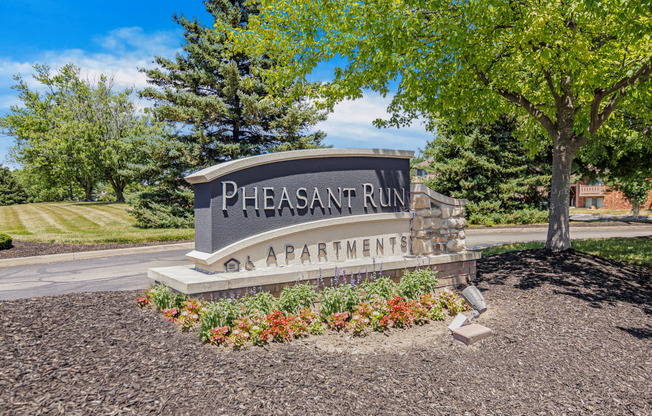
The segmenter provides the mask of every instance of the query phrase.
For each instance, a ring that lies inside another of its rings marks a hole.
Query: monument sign
[[[312,149],[263,155],[223,163],[192,174],[185,179],[195,187],[195,250],[187,255],[194,266],[150,269],[150,277],[184,293],[195,295],[224,296],[236,290],[265,286],[277,292],[283,284],[300,280],[331,279],[343,270],[355,273],[368,273],[384,265],[385,272],[414,267],[418,264],[473,261],[473,271],[469,264],[464,264],[467,273],[474,271],[476,254],[465,252],[463,230],[463,202],[434,193],[423,186],[410,186],[409,161],[414,153],[409,151],[354,149]],[[456,258],[442,258],[446,251],[459,254]],[[418,230],[412,230],[416,218]],[[419,207],[418,214],[414,207],[415,202]],[[428,231],[437,226],[436,232]]]

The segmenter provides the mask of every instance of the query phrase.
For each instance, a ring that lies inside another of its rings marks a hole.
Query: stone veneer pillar
[[[466,200],[452,198],[440,194],[421,184],[412,184],[411,189],[411,208],[414,213],[411,226],[412,253],[417,256],[422,255],[455,253],[467,250],[465,240],[466,236],[464,229],[468,223],[464,217]]]

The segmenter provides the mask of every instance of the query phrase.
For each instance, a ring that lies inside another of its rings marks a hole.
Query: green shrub
[[[477,213],[467,209],[467,216],[470,224],[491,226],[495,225],[510,224],[527,224],[546,223],[548,220],[548,211],[535,209],[523,209],[510,212],[501,212]]]
[[[203,308],[200,314],[200,337],[203,341],[207,341],[211,335],[210,332],[212,329],[226,326],[230,326],[239,318],[243,316],[246,310],[241,302],[230,299],[222,299],[215,302],[206,303]]]
[[[278,308],[277,300],[270,292],[262,291],[251,297],[247,296],[242,298],[241,301],[246,309],[247,313],[250,317],[258,313],[265,315],[271,314],[273,310]]]
[[[380,299],[385,300],[391,299],[397,292],[398,288],[397,284],[387,277],[382,277],[372,281],[367,281],[360,285],[360,291],[364,293],[368,299],[375,295],[379,297]]]
[[[441,321],[445,319],[446,315],[446,314],[441,303],[435,303],[429,311],[429,317],[433,320],[437,321]]]
[[[12,238],[8,235],[4,234],[0,234],[0,250],[8,249],[12,247]]]
[[[153,187],[139,193],[128,199],[128,203],[133,207],[130,211],[135,217],[137,226],[143,228],[192,228],[194,225],[194,195],[192,190],[188,189],[180,190],[161,187]]]
[[[435,277],[437,272],[428,268],[411,271],[405,271],[402,276],[398,289],[399,295],[407,299],[414,300],[418,300],[423,294],[435,292],[434,291],[438,284],[438,279]]]
[[[28,202],[28,196],[22,186],[18,183],[10,170],[0,164],[0,206],[19,204],[23,204]]]
[[[356,305],[362,301],[362,295],[360,287],[349,284],[342,284],[337,287],[325,288],[320,294],[319,299],[321,303],[320,308],[320,314],[325,318],[335,313],[349,312],[351,313]]]
[[[315,287],[310,284],[298,284],[291,286],[285,286],[280,294],[278,302],[280,309],[290,314],[298,314],[302,309],[311,308],[317,298],[317,293]]]
[[[161,311],[165,309],[168,309],[173,307],[175,297],[167,286],[158,284],[160,285],[156,285],[149,290],[148,294],[152,301],[156,310]]]

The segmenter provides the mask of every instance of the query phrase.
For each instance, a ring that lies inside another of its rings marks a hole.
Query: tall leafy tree
[[[295,85],[274,92],[258,75],[260,71],[270,68],[273,62],[263,53],[253,54],[229,52],[225,31],[215,33],[213,26],[230,28],[246,26],[251,16],[258,13],[257,7],[246,0],[213,0],[203,2],[214,20],[209,27],[198,20],[175,15],[174,19],[184,30],[183,51],[171,59],[162,56],[155,59],[157,67],[143,70],[153,87],[142,90],[141,95],[154,101],[155,105],[151,110],[157,119],[166,122],[175,129],[171,151],[181,157],[162,161],[164,165],[169,165],[173,178],[181,178],[184,172],[209,166],[225,161],[272,151],[299,149],[320,146],[325,135],[322,131],[309,132],[310,128],[326,117],[307,102]],[[277,98],[290,96],[292,91],[298,99],[283,101]]]
[[[549,226],[546,247],[555,251],[570,248],[569,211],[570,176],[573,160],[580,148],[589,142],[599,140],[598,131],[613,122],[611,115],[619,106],[635,108],[652,99],[652,88],[649,80],[652,70],[652,12],[649,0],[578,1],[566,2],[555,0],[472,0],[468,1],[378,0],[340,0],[324,1],[258,0],[262,14],[251,19],[247,28],[234,30],[232,38],[250,52],[264,50],[277,61],[267,76],[281,85],[303,79],[321,62],[337,59],[343,64],[335,68],[333,81],[322,86],[317,95],[329,106],[342,99],[359,97],[366,88],[389,94],[391,85],[399,85],[389,109],[393,116],[378,125],[403,125],[418,117],[455,122],[460,125],[473,121],[492,122],[501,114],[516,111],[528,121],[519,125],[519,134],[534,146],[541,141],[550,141],[553,162]]]
[[[44,91],[30,88],[22,78],[16,75],[16,89],[23,106],[12,106],[9,114],[0,119],[0,125],[4,132],[15,137],[17,143],[12,150],[13,158],[26,168],[38,174],[47,186],[68,186],[70,199],[74,182],[84,190],[85,200],[91,200],[93,189],[99,180],[111,184],[119,202],[124,200],[123,192],[127,184],[136,178],[127,167],[130,159],[140,150],[133,140],[136,136],[147,135],[158,128],[146,117],[139,115],[130,98],[132,94],[131,90],[114,92],[111,80],[102,75],[96,84],[81,77],[79,68],[71,64],[66,65],[53,74],[48,66],[36,64],[34,78]]]
[[[513,135],[516,125],[515,117],[503,116],[497,122],[488,124],[468,124],[462,132],[457,125],[442,123],[439,127],[437,137],[428,143],[423,155],[432,160],[430,166],[425,169],[435,175],[425,184],[438,192],[455,197],[469,200],[467,212],[471,220],[477,220],[486,216],[508,213],[529,208],[533,209],[540,208],[548,192],[550,181],[550,161],[538,151],[532,158],[529,153]]]
[[[652,188],[652,123],[646,121],[641,115],[652,111],[652,101],[645,104],[644,109],[641,113],[622,110],[615,113],[614,124],[619,125],[617,129],[606,130],[601,134],[610,136],[596,143],[591,143],[584,148],[580,158],[582,165],[582,173],[590,178],[600,177],[612,188],[621,192],[631,202],[634,214],[637,218],[640,206],[645,203]]]
[[[18,97],[22,102],[22,106],[12,106],[9,114],[0,119],[0,125],[5,133],[14,136],[16,143],[12,151],[12,157],[26,168],[38,173],[48,186],[66,185],[71,189],[74,182],[85,190],[87,200],[90,200],[92,189],[99,177],[91,134],[91,128],[87,122],[89,110],[85,104],[90,100],[91,91],[88,84],[80,80],[78,68],[71,65],[64,66],[58,73],[52,74],[49,66],[36,64],[34,78],[43,88],[43,92],[32,88],[19,76],[14,77],[16,84],[13,88],[18,92]]]
[[[5,205],[22,204],[28,202],[28,197],[25,191],[15,179],[10,171],[7,167],[3,167],[0,163],[0,206]]]

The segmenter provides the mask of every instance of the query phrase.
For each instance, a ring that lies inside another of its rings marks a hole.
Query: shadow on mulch
[[[589,303],[591,307],[600,308],[605,304],[614,305],[618,302],[625,302],[641,308],[648,315],[652,314],[652,269],[641,266],[635,266],[572,250],[554,253],[541,249],[505,253],[479,260],[483,267],[478,267],[477,282],[493,285],[505,285],[505,276],[510,276],[510,281],[516,289],[529,290],[540,287],[545,284],[556,286],[555,293],[575,297]]]
[[[477,320],[494,331],[493,337],[468,347],[451,338],[445,322],[436,322],[414,329],[397,329],[360,339],[344,332],[265,346],[238,352],[201,343],[197,333],[186,333],[151,309],[139,309],[135,303],[140,291],[84,293],[0,302],[0,415],[44,414],[185,415],[455,415],[485,416],[500,415],[626,415],[649,416],[652,412],[652,375],[649,370],[652,347],[652,317],[640,311],[650,307],[651,272],[576,252],[549,254],[539,250],[487,257],[478,263],[479,285],[490,309]],[[421,342],[408,342],[417,333]],[[333,349],[325,347],[332,338]]]

